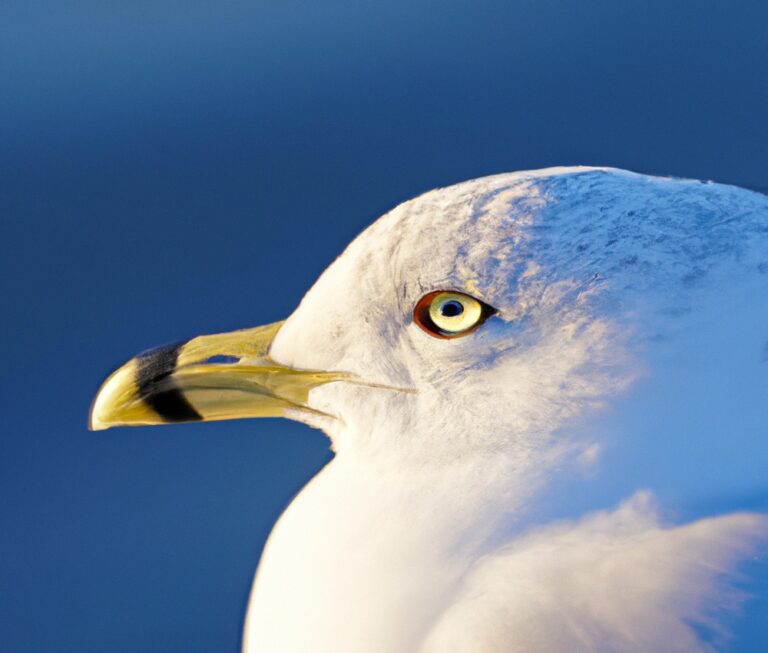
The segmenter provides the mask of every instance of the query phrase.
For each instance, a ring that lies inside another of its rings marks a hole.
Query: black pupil
[[[464,312],[464,307],[460,302],[452,300],[444,303],[440,308],[440,312],[442,316],[449,317],[454,317],[459,315]]]

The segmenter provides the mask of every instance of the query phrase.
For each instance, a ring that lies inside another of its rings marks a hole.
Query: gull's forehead
[[[453,288],[466,290],[481,295],[489,290],[484,282],[492,269],[510,259],[510,248],[541,202],[541,196],[533,180],[519,173],[512,173],[469,181],[449,187],[432,190],[398,206],[375,222],[353,242],[338,263],[345,262],[367,273],[385,277],[398,291],[399,295],[411,301],[415,296],[434,289]]]
[[[473,180],[428,192],[400,205],[378,220],[354,241],[337,265],[388,279],[405,303],[413,302],[426,292],[439,289],[454,289],[466,291],[501,308],[508,303],[513,303],[518,280],[529,273],[539,254],[551,247],[550,223],[560,204],[576,197],[582,211],[591,204],[589,194],[581,190],[593,185],[595,176],[627,176],[631,174],[604,168],[572,167],[502,174]],[[573,215],[574,205],[570,203],[566,210]]]
[[[452,288],[469,292],[488,302],[499,295],[519,273],[524,258],[522,244],[528,229],[546,203],[536,180],[514,175],[501,175],[433,191],[398,207],[389,215],[398,245],[393,258],[396,285],[402,289],[412,288],[405,295],[421,294],[430,290]],[[385,231],[388,226],[384,220],[381,225]]]

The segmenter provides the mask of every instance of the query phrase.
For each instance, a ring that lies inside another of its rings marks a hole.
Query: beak
[[[143,425],[242,418],[283,416],[289,408],[315,412],[306,403],[311,389],[326,383],[348,379],[350,374],[295,369],[277,364],[268,357],[269,346],[283,322],[227,333],[197,337],[187,341],[151,350],[138,355],[109,376],[97,393],[90,410],[89,426],[90,430],[102,430],[112,426]]]

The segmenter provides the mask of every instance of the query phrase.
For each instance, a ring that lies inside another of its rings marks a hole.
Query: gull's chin
[[[391,401],[393,398],[418,394],[415,389],[390,385],[366,380],[356,377],[352,377],[341,381],[328,383],[311,390],[308,404],[285,409],[284,417],[324,431],[333,441],[348,424],[338,413],[351,411],[352,416],[356,413],[355,407],[362,405],[370,406],[376,396],[385,401]]]

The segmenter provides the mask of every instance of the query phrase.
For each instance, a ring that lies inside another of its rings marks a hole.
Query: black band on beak
[[[139,397],[156,413],[167,422],[179,422],[198,421],[204,418],[196,411],[170,377],[176,368],[178,358],[180,350],[187,341],[177,343],[157,348],[140,354],[137,359],[136,381]]]

